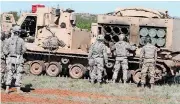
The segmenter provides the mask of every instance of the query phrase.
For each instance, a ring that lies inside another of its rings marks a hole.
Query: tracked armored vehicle
[[[90,32],[88,32],[88,30],[83,29],[83,30],[76,27],[75,21],[76,19],[74,14],[74,10],[68,9],[65,10],[57,8],[51,8],[40,5],[33,5],[32,8],[32,12],[30,13],[24,13],[19,17],[21,18],[17,21],[17,25],[21,26],[21,27],[23,31],[21,35],[21,37],[25,40],[26,48],[27,46],[27,51],[25,54],[26,63],[25,65],[27,69],[30,69],[30,72],[35,75],[39,75],[43,73],[45,73],[48,75],[53,77],[61,75],[63,73],[68,72],[71,77],[74,78],[80,78],[84,75],[86,71],[87,61],[87,56],[88,50],[90,43]]]
[[[153,44],[159,48],[157,66],[155,79],[158,81],[179,75],[180,59],[180,48],[178,47],[180,36],[179,38],[179,33],[180,19],[168,16],[167,11],[158,11],[149,9],[141,8],[119,8],[114,12],[102,15],[98,15],[97,23],[92,23],[91,29],[91,33],[86,30],[83,30],[76,27],[75,20],[74,10],[69,9],[65,10],[57,8],[49,8],[41,5],[40,7],[33,5],[32,13],[23,13],[17,23],[24,31],[21,37],[26,41],[27,51],[25,55],[26,65],[32,74],[36,75],[40,75],[43,73],[53,77],[60,75],[64,73],[64,71],[69,73],[72,78],[80,78],[86,74],[88,62],[87,58],[88,50],[91,44],[95,42],[97,35],[104,34],[106,40],[105,44],[107,45],[109,58],[110,58],[109,62],[106,66],[107,72],[109,76],[109,79],[111,79],[112,72],[115,60],[114,59],[113,52],[110,51],[111,46],[116,42],[119,41],[118,35],[122,33],[126,34],[126,40],[132,44],[136,44],[137,48],[136,52],[130,52],[129,63],[129,78],[133,78],[134,83],[139,83],[141,75],[140,72],[141,72],[139,60],[139,56],[141,48],[145,44],[144,40],[146,36],[150,36],[152,38]]]
[[[148,36],[150,36],[152,40],[152,43],[159,48],[158,55],[158,60],[156,64],[157,68],[156,69],[156,75],[155,77],[156,81],[160,81],[160,80],[175,76],[180,74],[179,70],[180,66],[180,47],[178,46],[180,43],[180,19],[178,18],[173,18],[169,16],[167,11],[160,11],[143,8],[119,8],[114,12],[108,13],[104,15],[98,15],[97,22],[92,24],[92,41],[90,42],[94,42],[96,36],[100,34],[104,34],[108,44],[109,49],[115,42],[119,41],[117,36],[121,34],[121,33],[126,34],[126,41],[130,42],[130,44],[136,44],[137,48],[136,52],[132,52],[130,53],[129,62],[129,71],[132,75],[134,82],[139,83],[141,75],[140,73],[141,71],[140,67],[139,58],[141,48],[145,45],[145,43],[144,39]],[[114,60],[107,65],[108,69],[109,67],[109,72],[113,73],[112,72],[111,69],[113,68],[114,62]],[[114,57],[112,56],[111,56],[113,52],[111,52],[110,56],[110,57]]]

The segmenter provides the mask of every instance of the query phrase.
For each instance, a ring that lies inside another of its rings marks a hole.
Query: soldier
[[[153,45],[151,43],[151,39],[152,38],[148,37],[146,39],[146,45],[142,47],[141,53],[140,55],[140,59],[141,63],[143,60],[143,63],[141,73],[142,74],[141,77],[141,83],[143,88],[146,82],[147,71],[149,73],[150,79],[151,88],[153,87],[154,83],[155,66],[155,65],[157,58],[157,48]]]
[[[104,38],[104,36],[102,35],[98,35],[97,37],[97,41],[91,46],[88,57],[89,61],[89,63],[92,69],[91,70],[90,75],[91,79],[91,83],[94,83],[95,79],[98,79],[97,80],[97,82],[100,83],[102,82],[102,73],[104,70],[104,60],[106,64],[107,62],[108,64],[108,58],[106,48],[104,42],[103,44]],[[96,78],[96,74],[97,74],[97,78]]]
[[[12,35],[8,32],[1,32],[1,88],[4,84],[5,82],[5,78],[6,74],[5,76],[6,72],[6,59],[5,61],[6,58],[3,52],[3,47],[4,45],[10,37]]]
[[[112,48],[111,50],[114,51],[115,57],[116,57],[116,61],[114,67],[114,71],[112,79],[112,80],[114,84],[117,78],[118,74],[118,73],[121,67],[122,67],[123,73],[123,80],[124,84],[126,83],[127,79],[127,74],[128,64],[128,60],[127,58],[129,54],[129,50],[135,50],[136,48],[135,46],[131,46],[130,44],[125,41],[124,42],[125,36],[124,34],[120,34],[119,37],[119,41],[116,43],[115,44]]]
[[[3,48],[4,37],[4,33],[1,33],[1,89],[4,83],[4,78],[5,70],[2,64],[3,63],[5,63],[5,60],[4,55],[2,50]]]
[[[23,54],[24,54],[26,50],[25,46],[24,41],[23,39],[19,37],[20,33],[20,28],[19,26],[15,26],[14,25],[13,30],[14,35],[10,38],[7,41],[4,45],[3,50],[4,53],[7,57],[6,61],[7,67],[7,71],[6,88],[6,93],[9,93],[9,87],[10,87],[13,76],[16,75],[15,77],[16,79],[15,85],[17,88],[17,93],[21,93],[22,91],[20,90],[22,74],[23,70],[23,65],[24,61],[23,58]]]

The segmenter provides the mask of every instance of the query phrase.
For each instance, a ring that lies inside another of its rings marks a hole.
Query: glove
[[[5,55],[3,53],[1,56],[1,59],[5,59]]]
[[[105,60],[105,64],[108,64],[108,60]]]
[[[135,44],[133,44],[131,45],[136,47],[138,45]]]
[[[139,62],[142,63],[142,59],[139,59]]]

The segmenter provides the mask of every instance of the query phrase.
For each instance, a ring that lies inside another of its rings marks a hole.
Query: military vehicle
[[[170,17],[167,11],[160,11],[143,8],[120,8],[113,12],[102,15],[98,15],[97,23],[92,23],[91,29],[91,33],[86,30],[80,29],[76,27],[75,20],[74,10],[68,9],[65,10],[57,8],[52,8],[46,7],[42,5],[32,5],[32,13],[23,13],[17,23],[25,31],[22,36],[26,42],[26,45],[28,50],[25,55],[26,64],[29,68],[31,73],[35,75],[39,75],[45,72],[48,75],[54,77],[62,74],[64,70],[69,72],[69,75],[73,78],[81,78],[87,71],[88,63],[87,59],[88,49],[91,44],[95,42],[97,35],[101,34],[105,34],[106,43],[110,60],[106,67],[109,78],[111,78],[114,62],[113,52],[110,51],[111,46],[116,42],[119,41],[118,35],[122,33],[126,34],[126,40],[132,44],[136,44],[137,48],[136,52],[130,52],[129,63],[129,74],[133,79],[134,83],[139,83],[140,79],[141,65],[139,61],[139,55],[141,48],[145,43],[144,40],[146,36],[152,37],[153,44],[159,47],[157,66],[156,73],[156,81],[157,81],[179,74],[180,60],[180,50],[178,47],[179,42],[178,41],[179,37],[178,34],[180,19]]]
[[[73,78],[81,78],[84,74],[86,72],[87,62],[87,54],[90,43],[90,32],[87,31],[89,30],[81,29],[77,28],[75,22],[76,18],[74,14],[74,10],[70,9],[62,10],[64,9],[46,7],[42,5],[33,5],[32,8],[32,12],[30,13],[22,13],[22,14],[16,24],[20,26],[22,26],[21,27],[23,31],[21,35],[21,37],[25,40],[26,48],[27,46],[27,51],[24,57],[25,57],[26,61],[26,68],[30,67],[29,68],[31,73],[35,75],[39,75],[45,72],[48,75],[54,77],[60,75],[60,74],[63,70],[68,71],[69,75]]]
[[[1,32],[5,33],[10,31],[11,27],[15,24],[15,20],[12,14],[7,13],[3,13],[2,15],[1,13]]]
[[[171,17],[168,15],[168,11],[161,11],[153,10],[145,8],[118,8],[113,12],[101,15],[98,15],[97,19],[97,23],[92,23],[92,26],[91,30],[93,34],[92,35],[92,41],[90,42],[94,42],[96,36],[100,34],[104,34],[108,44],[106,45],[110,48],[115,42],[119,41],[118,36],[118,35],[122,33],[127,35],[125,40],[129,42],[133,45],[134,44],[138,47],[136,51],[137,52],[130,52],[129,56],[129,71],[132,75],[132,77],[135,83],[139,83],[141,75],[141,65],[139,61],[139,57],[141,48],[145,43],[144,39],[148,36],[150,36],[154,45],[158,47],[159,51],[158,52],[158,60],[156,64],[157,68],[156,69],[156,75],[155,77],[156,81],[159,81],[175,75],[180,74],[179,70],[180,66],[180,47],[178,46],[180,43],[180,18],[175,18]],[[114,61],[112,61],[106,66],[110,69],[106,70],[112,73],[112,71],[111,70],[114,64]],[[112,54],[114,52],[110,52],[110,57],[113,57]]]

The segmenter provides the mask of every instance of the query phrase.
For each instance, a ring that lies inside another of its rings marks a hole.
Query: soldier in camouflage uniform
[[[1,89],[3,84],[4,84],[4,78],[5,70],[2,64],[4,62],[5,63],[4,55],[2,49],[3,49],[4,37],[4,33],[1,33]]]
[[[3,52],[3,47],[4,45],[10,37],[12,35],[8,32],[1,32],[1,88],[5,83],[5,78],[6,74],[5,76],[6,72],[6,58]]]
[[[92,69],[90,71],[91,83],[94,83],[95,79],[97,79],[97,82],[100,83],[101,83],[102,79],[102,73],[104,70],[104,62],[107,63],[108,63],[108,58],[106,48],[104,42],[103,44],[104,38],[104,36],[102,35],[98,35],[97,40],[91,47],[89,53],[88,57],[89,61],[89,65],[90,65]],[[97,73],[97,77],[96,75]]]
[[[7,43],[4,44],[3,51],[4,53],[7,57],[6,61],[7,65],[7,71],[6,88],[6,93],[9,93],[9,87],[10,87],[13,76],[16,75],[15,78],[16,80],[15,85],[17,88],[17,93],[21,93],[22,91],[20,89],[22,76],[23,68],[24,59],[23,58],[23,54],[25,53],[26,49],[25,44],[23,39],[19,37],[20,33],[20,27],[18,26],[14,26],[13,29],[14,35],[9,39],[8,39]]]
[[[126,83],[127,79],[127,74],[128,64],[128,60],[127,58],[129,54],[129,50],[135,50],[136,48],[135,46],[131,46],[130,44],[125,41],[124,42],[125,36],[124,34],[120,34],[119,37],[119,41],[116,43],[115,44],[111,49],[113,51],[114,51],[116,59],[115,65],[114,66],[114,70],[112,80],[114,84],[117,78],[118,74],[118,73],[121,67],[122,67],[123,75],[123,80],[124,84]]]
[[[143,88],[145,84],[146,83],[146,79],[147,73],[148,73],[150,77],[150,81],[151,87],[153,87],[154,81],[155,68],[155,64],[157,59],[157,48],[153,45],[151,43],[151,38],[149,37],[147,37],[146,42],[147,43],[144,47],[143,45],[140,56],[140,61],[142,62],[143,59],[143,63],[141,73],[142,73],[141,78],[141,83]]]

